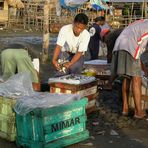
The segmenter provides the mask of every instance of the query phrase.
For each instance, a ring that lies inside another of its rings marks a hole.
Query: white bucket
[[[39,58],[34,58],[32,64],[33,62],[34,67],[37,71],[38,73],[39,71]]]

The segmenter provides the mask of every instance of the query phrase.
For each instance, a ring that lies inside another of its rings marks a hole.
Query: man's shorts
[[[113,54],[111,66],[111,74],[114,75],[119,75],[134,76],[141,76],[141,63],[139,59],[138,60],[133,58],[131,54],[124,50],[119,50],[121,51],[115,51]]]

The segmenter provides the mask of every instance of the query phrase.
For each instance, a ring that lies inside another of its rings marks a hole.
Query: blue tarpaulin
[[[86,2],[88,1],[86,0],[68,0],[70,1],[66,0],[60,0],[60,5],[67,9],[74,11],[75,10],[79,7],[81,6]]]
[[[92,7],[96,10],[102,10],[104,9],[100,6],[96,4],[92,4]]]
[[[60,5],[65,8],[73,11],[77,9],[78,7],[79,6],[75,7],[71,7],[67,6],[66,5],[64,0],[60,0]]]
[[[92,8],[94,8],[96,10],[101,10],[108,9],[108,5],[106,4],[107,0],[90,0],[90,2],[92,6]]]
[[[107,0],[110,2],[144,2],[144,0]],[[145,0],[145,2],[148,2],[148,0]]]

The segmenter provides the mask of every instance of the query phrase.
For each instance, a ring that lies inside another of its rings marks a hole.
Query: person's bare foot
[[[124,116],[128,116],[128,112],[129,114],[128,109],[123,109],[122,114]]]
[[[143,112],[139,113],[135,112],[134,118],[141,119],[145,117],[146,115],[146,113],[142,111]]]

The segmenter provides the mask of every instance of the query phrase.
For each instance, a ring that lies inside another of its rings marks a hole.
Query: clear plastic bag
[[[23,96],[19,99],[17,101],[14,107],[14,109],[17,114],[24,115],[28,113],[34,109],[39,108],[49,108],[62,105],[67,104],[76,100],[79,100],[80,98],[80,96],[76,94],[60,94],[44,92],[34,92],[32,95],[28,96]]]
[[[29,73],[19,73],[15,75],[14,75],[11,77],[6,81],[2,83],[0,83],[0,96],[2,96],[12,98],[18,98],[19,96],[28,95],[28,96],[33,93],[32,83],[30,77]]]
[[[146,88],[148,88],[148,77],[142,76],[142,85]]]
[[[67,6],[68,6],[72,7],[77,5],[81,5],[88,1],[89,0],[64,0],[64,1],[66,5]]]
[[[144,71],[141,72],[142,81],[142,85],[146,88],[148,88],[148,77],[146,76],[145,75]]]
[[[71,75],[67,75],[55,78],[49,78],[48,80],[48,84],[55,83],[57,82],[58,83],[75,84],[74,85],[86,84],[92,82],[96,80],[96,78],[92,76],[87,76],[76,74],[69,74]]]
[[[106,43],[105,43],[101,41],[100,42],[99,55],[99,56],[106,57],[107,55],[107,48]]]

